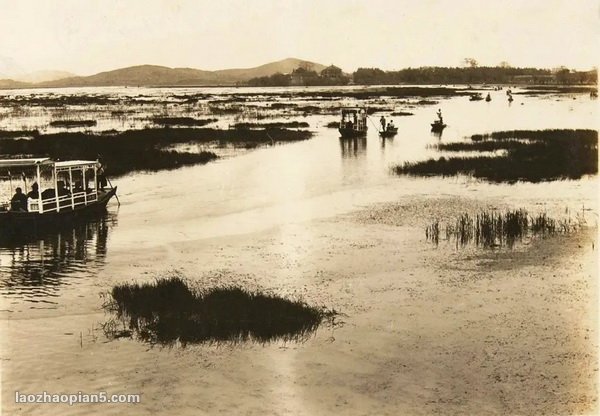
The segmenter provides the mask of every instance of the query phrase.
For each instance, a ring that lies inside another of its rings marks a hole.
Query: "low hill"
[[[189,68],[171,68],[162,66],[150,65],[141,65],[109,71],[99,73],[94,75],[82,77],[83,76],[71,77],[59,80],[39,83],[35,86],[48,87],[71,87],[94,86],[166,86],[189,85],[206,85],[218,82],[217,77],[212,71],[205,71]]]
[[[42,82],[35,82],[25,83],[20,80],[0,80],[0,88],[53,87],[83,87],[106,86],[197,86],[220,85],[230,85],[247,81],[252,78],[272,75],[278,72],[288,73],[301,66],[305,66],[320,72],[326,66],[293,58],[283,60],[262,65],[258,67],[209,71],[190,68],[175,68],[153,65],[140,65],[103,72],[89,76],[69,76],[65,78],[49,80]]]
[[[290,73],[295,69],[301,66],[305,66],[317,72],[323,70],[326,66],[321,64],[302,60],[295,58],[288,58],[283,60],[266,64],[252,68],[229,69],[216,71],[214,72],[227,79],[231,79],[235,82],[242,82],[247,81],[253,78],[268,76],[278,73]]]

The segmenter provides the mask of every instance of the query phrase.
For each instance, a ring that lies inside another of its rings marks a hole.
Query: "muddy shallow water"
[[[315,135],[308,141],[226,153],[222,159],[203,165],[153,173],[135,173],[113,180],[119,187],[120,207],[111,202],[107,216],[95,223],[17,245],[0,247],[0,291],[2,299],[3,334],[2,338],[3,406],[14,410],[14,390],[142,392],[139,414],[159,413],[165,404],[182,414],[228,412],[293,414],[368,413],[445,414],[481,412],[492,414],[585,412],[593,403],[594,340],[597,327],[592,318],[597,291],[594,281],[594,232],[531,242],[512,251],[457,250],[450,246],[434,247],[425,240],[424,230],[431,216],[452,217],[465,210],[489,208],[523,208],[560,217],[582,215],[590,228],[597,226],[597,177],[542,183],[492,184],[467,177],[421,178],[392,175],[390,165],[439,155],[432,144],[500,130],[566,128],[597,129],[598,107],[586,94],[531,97],[518,95],[510,106],[503,91],[492,91],[492,102],[470,102],[467,97],[439,98],[439,105],[414,105],[404,100],[378,98],[377,106],[413,112],[414,116],[392,117],[400,133],[393,139],[379,139],[374,125],[383,113],[373,114],[366,139],[339,140],[337,130],[325,127],[337,115],[275,113],[268,121],[307,121]],[[175,269],[206,285],[234,283],[273,291],[339,310],[346,315],[343,328],[319,330],[307,343],[150,350],[132,340],[107,341],[99,327],[108,318],[102,313],[102,297],[116,282],[152,280],[155,276]],[[240,89],[108,89],[70,90],[70,94],[142,95],[152,97],[205,93],[226,98]],[[39,128],[52,118],[47,113],[17,117],[3,108],[0,129]],[[449,126],[439,138],[428,130],[438,107]],[[140,126],[138,119],[118,125],[111,119],[98,123],[97,130]],[[122,406],[93,407],[96,412],[118,414]],[[220,116],[216,126],[225,127],[235,121],[235,115]],[[82,405],[60,409],[63,414],[87,413]],[[206,117],[201,107],[191,107],[183,115]],[[403,218],[391,218],[398,210],[389,208],[389,203],[402,205]],[[553,318],[544,326],[545,308],[554,308]],[[538,342],[539,359],[527,360]],[[32,414],[43,414],[47,407],[31,406]],[[155,114],[169,108],[161,104],[147,113]],[[311,105],[331,106],[331,101],[310,101]],[[540,399],[529,402],[519,388]],[[303,104],[307,101],[285,98],[274,100]],[[82,109],[85,118],[95,118],[95,112]],[[539,393],[551,387],[559,396]],[[526,362],[526,372],[512,367]],[[174,386],[168,394],[161,391],[164,385]],[[554,268],[564,277],[548,275]],[[512,317],[511,308],[521,312]]]

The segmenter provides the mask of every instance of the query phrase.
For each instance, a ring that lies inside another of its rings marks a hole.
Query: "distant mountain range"
[[[0,88],[6,89],[15,88],[70,87],[119,86],[197,86],[220,85],[231,85],[245,82],[253,78],[268,76],[278,73],[289,73],[301,66],[305,66],[319,72],[326,67],[324,65],[294,58],[290,58],[252,68],[229,69],[213,71],[209,71],[190,68],[171,68],[162,66],[150,65],[135,66],[104,72],[89,76],[76,76],[70,73],[55,71],[46,71],[45,78],[43,72],[16,79],[0,79]]]

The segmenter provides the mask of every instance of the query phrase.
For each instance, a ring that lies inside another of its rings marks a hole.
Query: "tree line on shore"
[[[247,85],[254,86],[295,86],[344,85],[352,84],[361,85],[427,84],[480,84],[484,83],[495,84],[549,84],[553,85],[592,84],[597,84],[597,70],[585,71],[572,71],[563,67],[554,70],[534,68],[517,68],[504,65],[492,67],[479,66],[459,67],[431,67],[409,68],[393,71],[387,71],[377,68],[359,68],[351,74],[345,74],[340,68],[333,66],[323,69],[320,73],[308,67],[300,67],[288,74],[279,73],[269,76],[253,78],[248,81]]]

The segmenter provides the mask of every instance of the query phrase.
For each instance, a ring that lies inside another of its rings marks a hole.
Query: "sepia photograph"
[[[599,0],[326,0],[0,0],[0,415],[172,415],[389,416],[470,415],[600,415],[598,242],[599,188],[598,172],[600,8]]]

